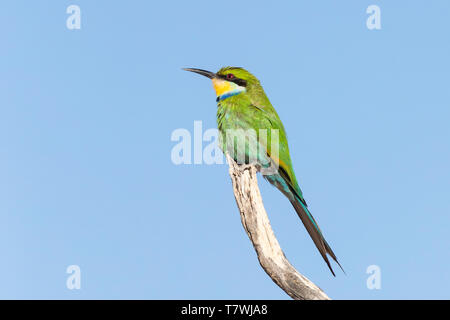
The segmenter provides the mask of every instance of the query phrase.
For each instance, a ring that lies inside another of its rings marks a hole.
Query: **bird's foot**
[[[252,170],[250,169],[255,168],[257,172],[260,169],[259,166],[255,163],[252,164],[238,164],[239,169],[243,171],[248,170]]]

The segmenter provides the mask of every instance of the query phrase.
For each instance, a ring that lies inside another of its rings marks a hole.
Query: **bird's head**
[[[202,75],[207,77],[211,79],[217,96],[217,101],[221,101],[229,97],[241,94],[247,92],[256,86],[259,86],[259,82],[257,78],[252,75],[251,73],[244,69],[239,67],[223,67],[216,73],[200,69],[190,68],[186,68],[183,70],[194,72]]]

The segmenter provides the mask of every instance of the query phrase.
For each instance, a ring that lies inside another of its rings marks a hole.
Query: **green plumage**
[[[319,227],[309,211],[301,190],[296,179],[291,160],[285,129],[277,113],[271,104],[257,78],[243,68],[227,67],[221,69],[215,74],[199,69],[186,69],[206,76],[219,83],[214,85],[219,87],[224,85],[231,88],[229,92],[222,93],[222,89],[215,88],[218,93],[217,123],[221,138],[220,145],[223,151],[231,155],[237,163],[256,163],[259,168],[263,169],[275,164],[279,169],[274,172],[270,171],[263,174],[264,178],[279,189],[291,202],[323,258],[334,276],[327,254],[328,254],[339,264],[335,255],[325,240]],[[278,133],[278,158],[275,151],[271,149],[271,141]],[[245,147],[236,142],[240,139],[246,140]],[[266,138],[260,138],[266,132]]]
[[[283,125],[277,113],[271,104],[257,78],[243,68],[237,68],[228,67],[220,69],[217,73],[225,75],[231,73],[238,78],[246,80],[247,84],[246,88],[246,92],[230,97],[222,101],[218,102],[217,117],[217,123],[219,131],[224,135],[227,129],[253,129],[257,134],[259,140],[259,135],[260,129],[268,129],[268,134],[267,141],[271,141],[271,129],[277,129],[279,134],[279,158],[286,165],[285,169],[295,188],[299,195],[302,196],[302,192],[298,186],[297,181],[292,166],[287,140],[287,136]],[[270,143],[267,147],[270,153]]]

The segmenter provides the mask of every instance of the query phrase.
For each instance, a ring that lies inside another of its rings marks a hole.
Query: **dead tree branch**
[[[299,273],[290,263],[286,258],[275,236],[262,201],[257,182],[257,169],[253,166],[240,166],[227,154],[227,159],[229,166],[229,173],[232,180],[234,194],[240,213],[242,223],[255,249],[261,266],[274,282],[292,298],[298,300],[329,300],[330,298],[318,287],[308,279]]]

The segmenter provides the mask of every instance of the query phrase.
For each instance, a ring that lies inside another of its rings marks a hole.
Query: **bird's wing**
[[[307,204],[298,185],[293,169],[289,153],[286,134],[283,126],[278,116],[275,112],[270,114],[262,108],[258,108],[259,110],[257,118],[259,124],[268,129],[279,129],[279,152],[278,156],[272,153],[270,149],[266,146],[267,153],[270,158],[278,168],[278,174],[265,178],[287,195],[320,253],[333,275],[335,274],[327,257],[327,253],[333,258],[340,267],[343,270],[334,253],[329,245],[326,241],[317,223],[312,215],[309,211]],[[295,197],[290,197],[291,193]]]
[[[256,105],[257,104],[252,104],[252,106],[255,110],[254,117],[260,128],[269,129],[269,139],[267,139],[267,145],[263,146],[267,149],[267,154],[279,169],[280,168],[287,174],[287,179],[298,195],[301,200],[306,204],[301,190],[298,184],[293,168],[288,145],[287,136],[283,125],[278,115],[273,107],[267,108],[268,107],[263,108]],[[274,152],[271,149],[271,144],[270,140],[271,136],[270,130],[278,130],[279,141],[278,146],[278,152]]]

